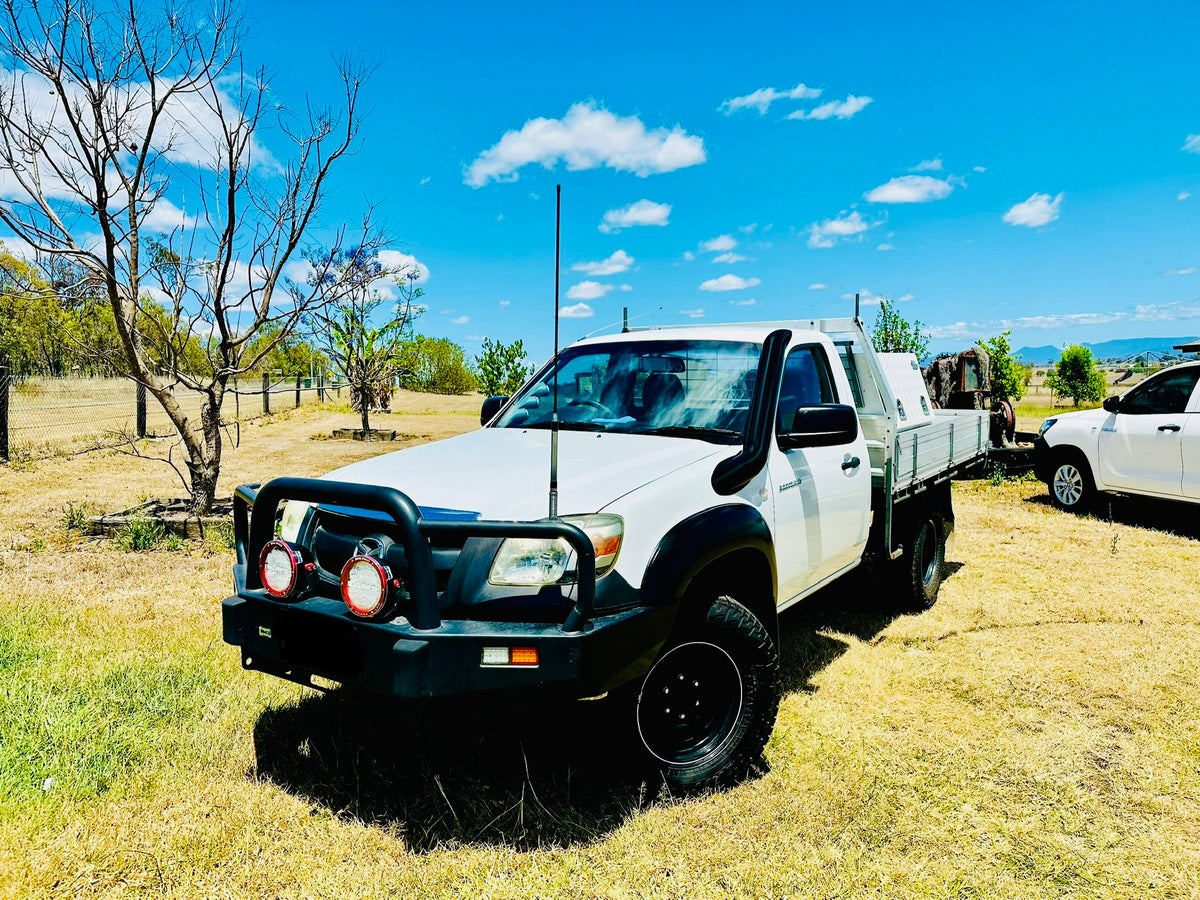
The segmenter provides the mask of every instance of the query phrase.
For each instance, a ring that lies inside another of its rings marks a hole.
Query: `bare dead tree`
[[[336,108],[308,104],[299,116],[269,99],[265,70],[246,71],[242,56],[243,22],[230,0],[199,6],[184,0],[155,7],[133,0],[0,0],[0,220],[50,268],[75,270],[111,304],[129,371],[162,404],[186,452],[193,508],[205,513],[215,497],[222,456],[221,407],[230,379],[253,369],[308,316],[357,288],[354,271],[331,267],[329,247],[371,254],[383,245],[368,213],[353,235],[343,228],[324,239],[325,253],[306,254],[303,242],[317,215],[336,163],[354,149],[361,123],[360,90],[368,71],[346,62],[338,66],[342,96]],[[199,422],[190,421],[176,395],[179,387],[201,395]],[[287,159],[279,161],[260,139],[269,130],[290,147]]]

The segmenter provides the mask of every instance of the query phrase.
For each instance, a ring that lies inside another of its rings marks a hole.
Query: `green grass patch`
[[[0,819],[27,814],[31,808],[50,802],[91,800],[102,796],[138,772],[157,768],[165,760],[180,757],[180,747],[192,739],[189,724],[198,718],[214,689],[213,678],[200,662],[177,658],[169,663],[145,660],[121,665],[87,678],[90,667],[73,660],[59,665],[63,658],[45,646],[38,646],[19,622],[6,624],[0,644]]]

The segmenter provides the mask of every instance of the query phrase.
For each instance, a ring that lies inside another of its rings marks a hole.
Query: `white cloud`
[[[594,281],[587,280],[574,285],[567,291],[567,299],[584,300],[593,300],[602,297],[614,289],[612,285],[604,284]]]
[[[863,288],[858,293],[861,305],[868,306],[872,306],[879,305],[884,296],[876,294],[868,289]],[[855,293],[851,292],[841,294],[841,299],[846,300],[855,300]]]
[[[689,262],[696,260],[696,254],[690,250],[686,251],[682,254],[684,260]]]
[[[738,300],[729,300],[730,305],[738,306],[751,307],[759,305],[759,300],[752,298],[748,299]]]
[[[738,226],[738,232],[745,234],[753,234],[758,227],[758,223],[754,222],[744,226]]]
[[[707,280],[699,286],[700,290],[711,292],[721,292],[745,289],[761,285],[761,280],[756,277],[745,279],[733,274],[725,274],[718,278]]]
[[[848,214],[844,213],[838,217],[809,225],[808,248],[826,248],[833,247],[839,239],[844,239],[859,235],[861,240],[861,234],[869,229],[883,223],[877,222],[867,222],[857,210]]]
[[[981,173],[981,174],[986,172],[986,167],[979,165],[977,165],[972,168],[977,173]]]
[[[1200,318],[1200,305],[1189,305],[1179,302],[1158,305],[1154,304],[1136,306],[1134,312],[1130,318],[1136,321],[1149,321],[1158,322]]]
[[[758,89],[750,94],[725,100],[717,109],[728,116],[740,109],[749,108],[756,108],[760,115],[764,115],[772,103],[780,99],[810,99],[818,97],[823,91],[819,88],[811,88],[801,83],[794,88],[787,90],[780,91],[770,87]]]
[[[549,170],[562,160],[571,172],[604,166],[617,171],[630,172],[640,177],[672,171],[706,162],[703,139],[688,134],[677,124],[671,131],[664,128],[648,130],[637,116],[619,117],[590,101],[573,104],[562,119],[537,118],[528,120],[521,129],[506,132],[496,144],[482,153],[465,170],[464,183],[477,188],[491,181],[517,181],[519,168],[536,163]]]
[[[733,238],[731,234],[723,234],[712,239],[700,242],[699,249],[704,252],[719,252],[732,250],[737,244],[737,240]]]
[[[154,232],[165,233],[181,228],[190,229],[196,226],[199,220],[194,216],[187,215],[184,211],[164,197],[157,200],[141,221],[141,228]]]
[[[701,308],[686,310],[680,310],[679,313],[686,317],[694,319],[703,318],[705,315],[705,309]]]
[[[622,273],[628,270],[634,264],[635,259],[623,250],[619,249],[602,261],[577,263],[571,267],[572,271],[576,271],[595,276],[604,276]]]
[[[625,228],[637,226],[666,226],[669,222],[669,218],[672,208],[670,204],[652,202],[646,198],[625,206],[609,210],[605,214],[598,230],[604,233],[616,233]]]
[[[1048,194],[1034,193],[1026,201],[1016,204],[1006,212],[1002,218],[1004,222],[1015,226],[1038,227],[1059,219],[1059,211],[1064,194],[1061,192],[1053,198]]]
[[[907,175],[896,177],[868,192],[863,196],[871,203],[922,203],[947,197],[954,188],[948,181],[924,175]]]
[[[725,252],[713,258],[712,262],[717,263],[725,263],[729,264],[751,260],[751,258],[743,255],[731,252]]]
[[[631,292],[633,289],[632,285],[626,284],[620,284],[617,289],[621,292]]]
[[[594,311],[585,303],[581,302],[570,306],[566,306],[560,307],[560,315],[564,318],[588,318],[593,317]]]
[[[877,246],[877,251],[889,251],[894,250],[894,245],[890,243],[882,243]]]
[[[873,101],[872,97],[848,95],[845,101],[832,101],[821,105],[808,112],[798,110],[789,114],[786,119],[794,119],[824,120],[830,118],[847,119],[855,115]]]
[[[419,186],[423,186],[431,182],[431,178],[428,176],[423,176],[419,181]]]
[[[1169,269],[1164,272],[1164,275],[1171,276],[1186,276],[1194,274],[1199,270],[1196,266],[1190,266],[1188,267]]]
[[[910,293],[901,295],[897,298],[897,302],[905,302],[912,301],[915,297]]]
[[[911,172],[934,171],[943,171],[943,160],[939,157],[929,160],[923,160],[913,167],[908,170]]]
[[[427,281],[431,275],[427,266],[419,261],[415,256],[392,250],[380,250],[377,255],[379,262],[385,267],[405,275],[409,272],[415,273],[416,277],[412,280],[418,283]]]
[[[976,337],[982,333],[993,333],[1004,330],[1038,330],[1065,329],[1125,322],[1165,322],[1196,319],[1200,318],[1200,305],[1177,302],[1170,303],[1138,305],[1131,311],[1090,312],[1024,317],[971,322],[958,322],[933,326],[927,329],[933,339]]]
[[[1186,152],[1200,154],[1200,134],[1189,134],[1186,139],[1184,144],[1181,149]]]
[[[1183,191],[1177,194],[1177,200],[1184,201],[1188,199],[1192,196],[1190,192],[1186,191]]]
[[[462,315],[454,318],[451,320],[451,324],[458,325],[464,325],[470,323],[470,317],[466,315]]]
[[[504,309],[511,305],[512,300],[501,300],[498,305],[500,309]]]
[[[831,287],[827,284],[821,283],[811,283],[808,287],[809,290],[825,290]]]

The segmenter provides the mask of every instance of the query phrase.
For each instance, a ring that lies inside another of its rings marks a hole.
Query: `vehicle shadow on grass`
[[[525,850],[591,843],[621,826],[633,814],[669,797],[658,779],[637,762],[630,705],[615,697],[588,702],[534,701],[522,697],[398,704],[387,713],[361,706],[345,691],[307,696],[295,705],[265,709],[253,729],[257,763],[253,776],[267,780],[336,814],[396,831],[414,852],[426,852],[451,843],[487,843]],[[871,640],[900,614],[872,605],[881,590],[866,577],[855,577],[816,594],[780,617],[781,686],[784,693],[814,690],[811,679],[849,648],[830,632]]]
[[[796,691],[813,692],[812,678],[849,650],[850,644],[835,635],[850,635],[864,642],[872,641],[893,621],[907,611],[887,602],[894,598],[896,587],[884,578],[865,571],[856,571],[807,598],[780,616],[780,649],[782,690],[785,694]],[[960,563],[951,562],[946,564],[945,577],[949,578],[961,567]]]
[[[1167,532],[1190,540],[1200,540],[1200,518],[1196,514],[1197,506],[1193,503],[1145,497],[1100,494],[1086,513],[1096,519],[1115,524]],[[1027,503],[1046,506],[1052,505],[1048,494],[1036,494],[1025,499]],[[1069,511],[1062,515],[1073,515]]]
[[[364,707],[341,691],[307,697],[295,705],[266,709],[255,724],[256,774],[339,815],[397,831],[415,853],[454,843],[481,842],[523,850],[574,845],[600,839],[660,796],[659,783],[629,761],[638,758],[626,744],[618,705],[607,701],[530,703],[504,700],[397,704],[389,713]]]

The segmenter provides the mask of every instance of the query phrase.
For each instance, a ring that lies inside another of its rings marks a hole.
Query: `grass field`
[[[619,748],[613,712],[603,702],[548,709],[413,709],[394,719],[240,668],[237,651],[221,642],[219,602],[229,592],[232,552],[213,544],[131,554],[69,534],[61,518],[67,503],[115,511],[147,495],[177,493],[169,468],[123,456],[92,454],[0,471],[0,897],[795,897],[1200,897],[1200,526],[1193,515],[1160,505],[1124,503],[1096,519],[1062,514],[1047,505],[1044,486],[1026,482],[955,484],[958,541],[940,601],[926,614],[894,616],[877,608],[872,584],[847,582],[782,617],[785,694],[762,776],[725,792],[687,799],[665,797],[611,758]],[[312,439],[354,421],[352,414],[305,408],[244,431],[223,472],[224,493],[240,481],[317,474],[385,447]],[[422,440],[475,428],[479,399],[403,395],[396,414],[377,423]]]

